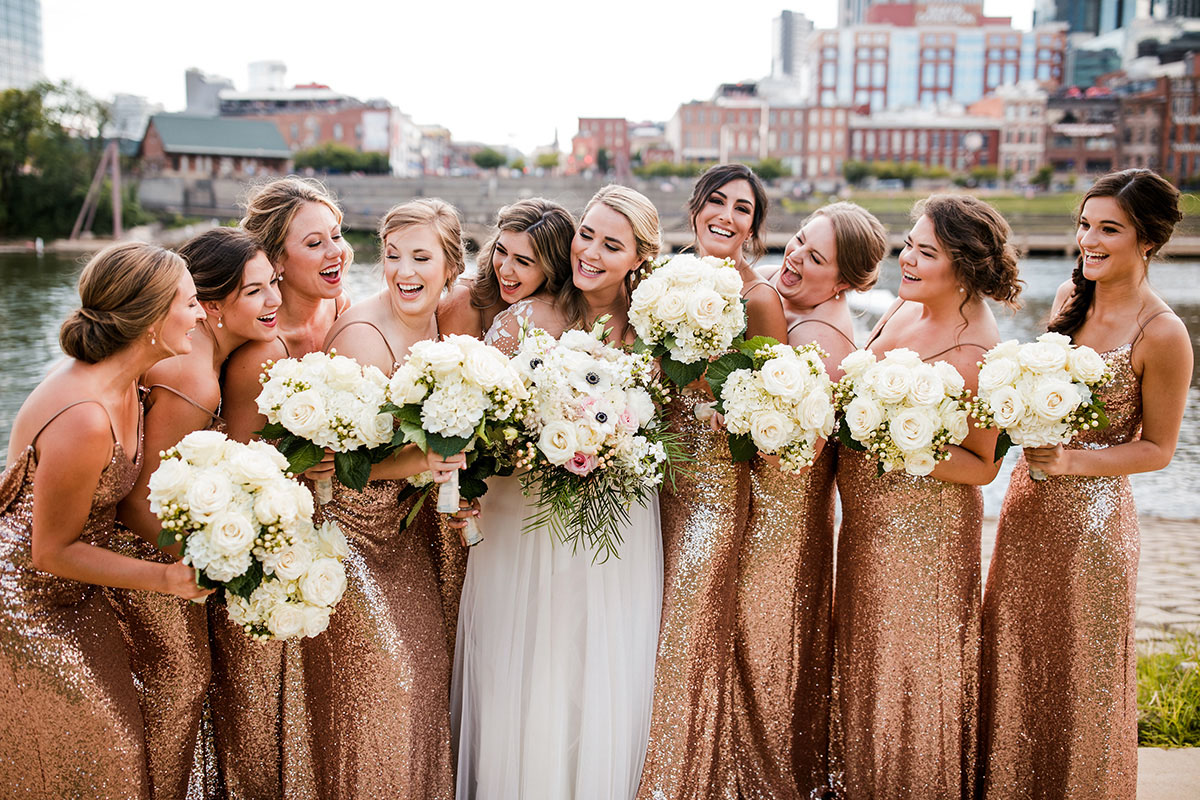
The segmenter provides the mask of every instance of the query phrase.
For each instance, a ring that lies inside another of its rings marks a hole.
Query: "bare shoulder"
[[[361,364],[374,364],[389,374],[394,367],[392,354],[382,331],[370,315],[362,315],[354,319],[340,320],[338,324],[326,339],[325,348],[328,351],[336,350],[337,354],[353,358]]]
[[[221,399],[221,390],[217,376],[207,364],[199,363],[190,354],[166,359],[155,364],[146,374],[143,381],[145,386],[164,385],[183,394],[206,408],[216,409]]]
[[[443,296],[439,303],[437,314],[439,332],[445,334],[460,334],[478,337],[482,334],[482,315],[471,303],[471,292],[470,283],[460,280],[453,285]]]
[[[1185,359],[1190,366],[1192,359],[1192,347],[1190,335],[1183,320],[1164,304],[1162,310],[1169,313],[1159,313],[1146,323],[1141,334],[1142,343],[1138,348],[1143,358],[1150,358],[1183,363]]]

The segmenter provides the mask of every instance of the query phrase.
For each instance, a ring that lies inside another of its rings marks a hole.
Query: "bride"
[[[482,500],[481,521],[486,538],[471,554],[461,601],[452,692],[453,727],[458,744],[457,797],[485,800],[515,798],[632,798],[636,792],[646,750],[662,594],[662,546],[657,501],[631,507],[619,558],[593,564],[592,552],[562,545],[544,528],[522,531],[529,507],[516,477],[493,477]],[[556,296],[542,291],[498,314],[486,340],[511,354],[516,351],[522,323],[557,336],[571,328],[589,329],[599,317],[609,315],[610,342],[633,341],[627,317],[631,290],[639,270],[658,253],[660,236],[657,212],[644,196],[623,186],[607,186],[590,199],[570,248],[570,278]]]

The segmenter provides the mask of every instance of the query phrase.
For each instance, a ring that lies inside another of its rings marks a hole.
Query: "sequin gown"
[[[735,651],[736,679],[733,688],[733,733],[739,797],[749,799],[804,798],[828,784],[828,742],[832,662],[832,613],[834,533],[834,475],[837,448],[830,443],[803,476],[790,475],[757,457],[750,466],[751,502],[747,531],[739,562]]]
[[[205,702],[210,684],[211,666],[207,611],[206,606],[163,593],[106,587],[105,591],[121,626],[141,704],[153,798],[198,800],[218,794],[215,756],[210,721],[205,719]],[[167,564],[176,560],[117,521],[109,548],[133,558]],[[223,421],[199,404],[168,386],[151,386],[173,393],[213,416],[209,430],[223,430]]]
[[[971,798],[973,794],[977,727],[982,499],[979,487],[913,476],[898,469],[878,477],[876,463],[863,453],[841,448],[838,455],[837,483],[844,513],[838,540],[834,619],[835,721],[831,760],[848,799],[922,798]]]
[[[65,579],[37,570],[32,563],[31,546],[36,455],[32,444],[0,476],[0,794],[6,798],[112,798],[116,800],[150,798],[142,717],[121,632],[104,593],[97,586]],[[111,461],[102,471],[80,540],[101,548],[109,543],[117,504],[132,488],[142,467],[140,421],[138,447],[133,461],[115,441]]]
[[[706,390],[692,386],[679,391],[667,411],[670,428],[681,435],[681,447],[695,457],[690,476],[676,479],[673,492],[668,486],[660,492],[664,569],[664,594],[649,745],[638,800],[732,797],[736,791],[731,700],[733,687],[734,629],[736,618],[736,574],[749,511],[750,483],[749,464],[732,462],[727,437],[695,418],[695,404],[712,401]]]
[[[984,602],[981,725],[981,772],[984,798],[1070,798],[1074,800],[1132,800],[1137,790],[1137,715],[1134,607],[1140,533],[1128,476],[1051,476],[1044,482],[1031,481],[1023,455],[1014,470],[1001,512]],[[1101,354],[1115,377],[1101,392],[1111,425],[1080,434],[1066,447],[1097,449],[1131,441],[1139,437],[1142,418],[1141,385],[1131,366],[1132,344]]]

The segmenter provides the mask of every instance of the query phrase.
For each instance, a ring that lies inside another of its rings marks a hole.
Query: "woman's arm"
[[[104,410],[91,403],[68,410],[48,426],[38,440],[38,463],[34,485],[32,558],[35,568],[66,579],[112,587],[163,592],[186,598],[197,598],[211,593],[196,586],[194,569],[181,563],[161,564],[127,557],[83,541],[79,538],[88,519],[93,499],[102,473],[111,460],[114,449],[110,425]]]
[[[222,416],[226,423],[226,432],[229,438],[245,443],[255,438],[254,433],[266,425],[267,419],[258,412],[256,400],[262,389],[260,377],[264,371],[264,363],[269,360],[279,360],[287,357],[286,351],[278,340],[267,342],[250,342],[237,350],[227,359],[222,387]]]
[[[787,324],[779,295],[773,288],[765,284],[755,285],[746,295],[747,327],[746,337],[767,336],[782,342],[787,342]]]
[[[952,483],[975,485],[985,485],[994,480],[999,471],[1000,463],[994,460],[995,448],[999,433],[997,429],[975,427],[968,419],[968,436],[961,444],[948,447],[950,457],[938,463],[931,475],[936,479]],[[982,355],[978,348],[967,344],[951,352],[944,358],[963,376],[966,388],[974,395],[978,388],[979,361]]]

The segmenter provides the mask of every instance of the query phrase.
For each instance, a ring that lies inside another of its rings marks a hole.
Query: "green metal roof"
[[[292,154],[276,125],[270,121],[187,115],[183,114],[160,114],[152,117],[150,123],[157,131],[167,153],[252,157],[289,159]]]

